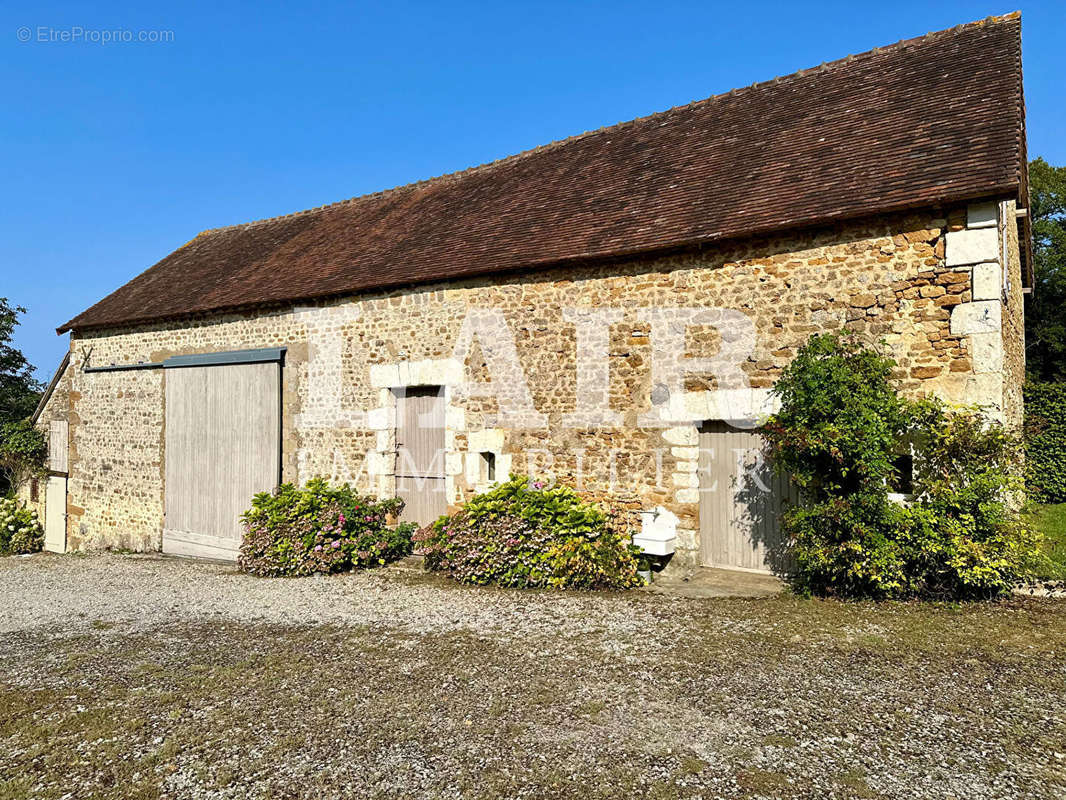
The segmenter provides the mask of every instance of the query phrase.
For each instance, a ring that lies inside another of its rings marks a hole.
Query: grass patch
[[[784,747],[797,747],[797,742],[792,736],[785,736],[778,734],[771,734],[764,737],[763,741],[763,745],[767,746]]]
[[[1027,517],[1031,525],[1043,534],[1044,540],[1043,550],[1048,560],[1038,577],[1051,580],[1066,579],[1066,503],[1059,504],[1034,505],[1028,513]]]
[[[737,784],[750,794],[761,796],[778,796],[790,789],[791,784],[787,775],[781,772],[752,767],[739,772],[736,777]]]

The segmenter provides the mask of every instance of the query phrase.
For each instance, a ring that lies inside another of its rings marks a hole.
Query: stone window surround
[[[396,426],[396,390],[421,386],[442,386],[445,405],[445,494],[449,504],[461,502],[457,477],[465,476],[467,486],[480,493],[489,487],[481,477],[480,462],[483,451],[495,454],[497,479],[510,472],[511,455],[504,453],[505,434],[502,429],[490,428],[467,432],[464,409],[455,403],[455,386],[464,381],[463,365],[454,358],[413,361],[408,360],[370,366],[370,385],[378,390],[379,405],[369,411],[367,417],[368,427],[376,432],[375,450],[367,454],[367,472],[380,496],[395,496]],[[465,451],[459,448],[456,436],[461,433],[466,433],[467,445]]]

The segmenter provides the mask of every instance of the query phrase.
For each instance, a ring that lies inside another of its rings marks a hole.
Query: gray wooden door
[[[241,513],[250,507],[254,493],[272,490],[279,481],[280,451],[280,366],[277,362],[184,367],[166,370],[165,469],[165,519],[162,548],[165,553],[235,561],[243,534],[239,518]]]
[[[778,476],[762,456],[763,440],[757,433],[732,428],[723,422],[707,422],[700,431],[699,485],[700,549],[701,562],[705,565],[766,572],[787,570],[790,564],[779,519],[786,503],[794,501],[795,492],[786,476]]]
[[[397,390],[396,404],[396,436],[397,454],[395,475],[397,496],[406,501],[401,519],[423,525],[432,522],[446,512],[445,477],[444,465],[445,457],[444,397],[442,387],[411,387]]]

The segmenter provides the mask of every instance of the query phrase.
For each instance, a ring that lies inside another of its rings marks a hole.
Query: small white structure
[[[641,549],[646,555],[664,556],[674,554],[677,535],[678,516],[659,505],[656,509],[640,512],[641,522],[641,531],[632,538],[633,544]]]

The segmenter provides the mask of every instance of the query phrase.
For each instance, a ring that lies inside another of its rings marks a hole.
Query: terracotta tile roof
[[[381,288],[673,248],[908,208],[1020,191],[1025,173],[1020,14],[1011,14],[916,38],[639,119],[574,137],[469,170],[295,214],[204,232],[58,330],[117,325],[262,304],[274,304]]]

